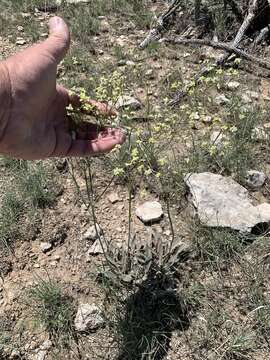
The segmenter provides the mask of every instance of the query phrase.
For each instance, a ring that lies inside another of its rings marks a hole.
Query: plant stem
[[[85,180],[87,193],[89,204],[92,202],[92,196],[93,194],[89,187],[88,179],[87,168],[89,169],[90,168],[90,164],[88,158],[86,161],[85,159],[86,166],[83,166],[84,180]],[[90,175],[89,178],[90,180]],[[88,171],[89,173],[89,170]]]
[[[129,271],[130,269],[130,253],[131,235],[131,228],[132,218],[131,213],[132,215],[131,209],[132,191],[131,181],[130,174],[129,175],[129,184],[128,188],[129,196],[128,202],[129,200],[128,218],[128,231],[127,250],[126,255],[124,258],[124,271],[125,273]]]
[[[100,195],[96,197],[95,201],[98,202],[101,198],[106,192],[109,188],[113,182],[115,178],[114,174],[113,176],[106,187],[105,188]]]
[[[105,239],[105,236],[103,236],[104,241],[106,246],[106,250],[101,238],[100,233],[98,230],[94,204],[93,185],[93,179],[91,169],[91,163],[87,157],[86,162],[88,170],[89,185],[90,205],[91,210],[95,229],[96,235],[97,233],[98,239],[100,244],[106,261],[108,265],[112,268],[114,268],[111,270],[117,269],[117,265],[108,257],[108,248],[109,250],[108,244]]]
[[[86,207],[87,210],[89,207],[84,200],[84,198],[81,192],[79,185],[78,185],[74,171],[74,168],[72,160],[69,161],[69,162],[71,170],[72,171],[69,171],[70,174],[75,185],[77,192],[83,203]]]
[[[170,225],[171,232],[172,234],[172,238],[170,243],[169,250],[167,254],[167,256],[168,258],[170,254],[172,249],[175,238],[174,226],[173,225],[170,209],[170,203],[169,196],[166,201],[167,212]]]

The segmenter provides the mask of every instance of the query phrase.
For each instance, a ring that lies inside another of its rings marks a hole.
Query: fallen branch
[[[162,34],[168,30],[168,24],[170,19],[176,12],[180,7],[181,5],[181,0],[174,0],[167,11],[162,14],[157,20],[157,25],[151,30],[150,31],[145,39],[140,43],[139,48],[142,49],[146,48],[151,42],[159,40],[161,38]]]
[[[255,63],[264,68],[270,71],[270,62],[263,60],[245,52],[245,51],[235,47],[231,44],[200,39],[190,39],[176,38],[172,39],[168,38],[165,38],[161,41],[170,44],[194,45],[198,45],[209,46],[214,48],[223,50],[229,53],[228,58],[233,54],[253,63]],[[211,72],[222,65],[217,62],[211,66],[204,67],[195,77],[194,80],[196,84],[199,84],[202,77],[207,75]],[[184,89],[176,92],[173,100],[168,104],[171,106],[176,106],[182,99],[188,95],[189,85],[187,85]]]
[[[218,42],[208,40],[198,39],[184,39],[178,38],[174,39],[164,38],[162,42],[174,44],[193,45],[198,45],[209,46],[214,48],[223,50],[229,53],[230,54],[235,54],[242,58],[243,58],[248,61],[255,63],[264,68],[268,70],[270,70],[270,62],[266,61],[248,53],[243,50],[238,48],[233,45],[228,43]]]

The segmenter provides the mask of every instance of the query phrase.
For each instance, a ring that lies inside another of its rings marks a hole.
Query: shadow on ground
[[[142,283],[137,292],[133,294],[126,300],[122,315],[120,314],[119,328],[121,337],[120,354],[116,360],[163,360],[168,351],[173,331],[178,330],[185,330],[189,327],[188,308],[183,301],[178,295],[174,289],[175,285],[172,277],[153,267],[150,271],[146,280]]]

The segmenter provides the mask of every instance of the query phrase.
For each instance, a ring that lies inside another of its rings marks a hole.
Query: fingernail
[[[61,28],[62,23],[62,19],[58,17],[54,17],[51,19],[50,20],[49,24],[51,29],[54,30],[59,28],[60,26]]]

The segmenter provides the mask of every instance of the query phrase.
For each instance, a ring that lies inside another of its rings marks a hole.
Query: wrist
[[[4,62],[0,62],[0,144],[9,120],[11,108],[11,86],[9,74],[7,67]]]

